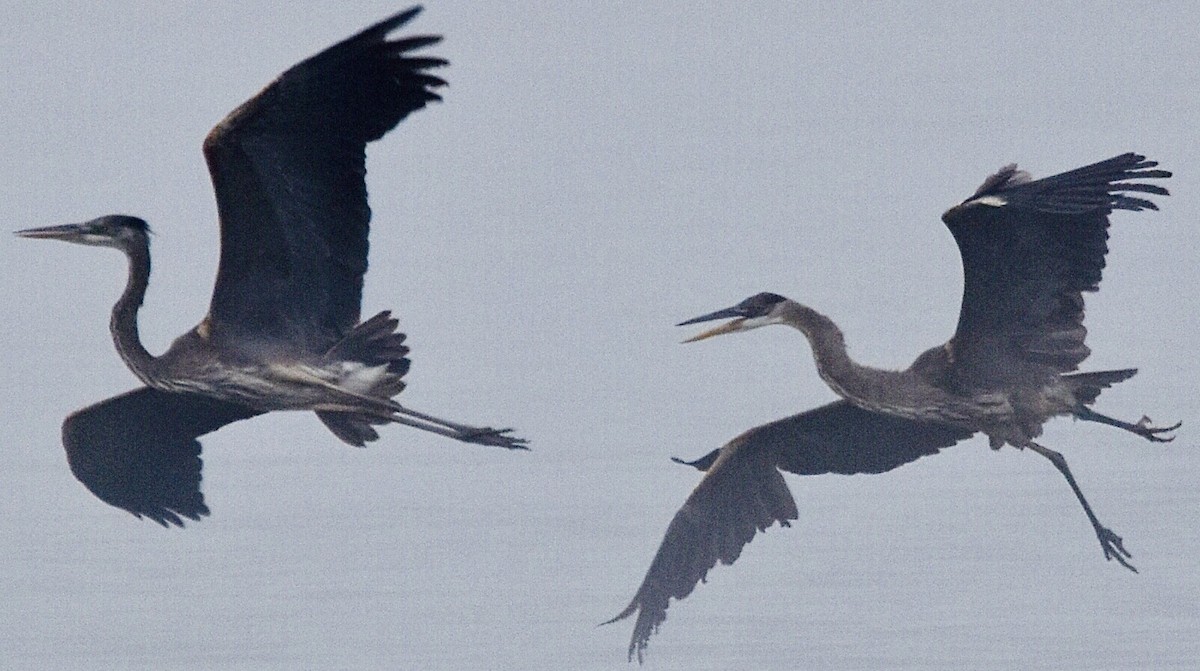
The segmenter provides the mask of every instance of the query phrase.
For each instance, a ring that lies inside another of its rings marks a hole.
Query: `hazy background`
[[[394,309],[414,350],[405,405],[468,422],[513,425],[533,442],[528,454],[471,446],[395,425],[364,451],[343,446],[309,413],[274,414],[228,427],[204,439],[204,489],[213,517],[169,532],[101,503],[70,476],[58,434],[68,412],[136,386],[108,339],[108,311],[124,285],[125,260],[111,251],[1,237],[0,456],[0,668],[622,669],[631,622],[596,628],[631,598],[671,517],[700,475],[666,459],[706,453],[751,426],[832,400],[800,335],[782,328],[682,347],[675,323],[767,289],[797,298],[835,318],[860,362],[897,368],[953,332],[962,282],[956,247],[937,217],[1008,161],[1044,176],[1133,149],[1177,172],[1160,212],[1116,214],[1102,293],[1088,298],[1092,370],[1139,366],[1139,376],[1104,394],[1098,409],[1119,418],[1185,422],[1176,442],[1162,447],[1103,426],[1054,420],[1042,442],[1065,453],[1101,519],[1124,537],[1140,576],[1107,561],[1065,481],[1044,459],[1008,448],[993,454],[981,437],[884,476],[787,478],[802,512],[793,529],[771,530],[679,604],[651,645],[648,669],[1186,669],[1200,659],[1200,541],[1197,251],[1200,246],[1200,11],[1194,3],[488,3],[435,1],[406,31],[445,34],[430,54],[448,58],[446,102],[418,113],[369,151],[368,180],[375,215],[363,313]],[[154,274],[140,324],[150,351],[159,352],[205,314],[218,253],[215,206],[199,143],[214,123],[292,64],[404,7],[405,3],[81,2],[6,1],[0,39],[0,221],[9,229],[73,222],[116,211],[144,216],[154,228]]]

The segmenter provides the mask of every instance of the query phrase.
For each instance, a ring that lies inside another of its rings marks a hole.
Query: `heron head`
[[[36,239],[53,239],[93,246],[125,248],[135,241],[144,241],[149,231],[147,223],[140,218],[124,215],[107,215],[83,223],[26,229],[14,232],[21,237]]]
[[[739,332],[782,322],[782,318],[777,312],[787,299],[776,294],[764,292],[750,297],[733,306],[684,321],[677,325],[681,326],[731,317],[733,320],[703,332],[684,341],[685,343],[698,341],[722,334]]]

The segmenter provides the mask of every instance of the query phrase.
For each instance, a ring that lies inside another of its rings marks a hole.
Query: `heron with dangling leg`
[[[1131,153],[1037,181],[1011,164],[987,179],[974,194],[941,217],[960,248],[964,273],[964,289],[957,329],[949,342],[925,351],[905,371],[885,370],[861,365],[850,359],[842,331],[829,318],[804,305],[773,293],[759,293],[733,306],[684,321],[680,326],[725,319],[731,320],[684,341],[692,342],[772,325],[787,325],[800,331],[809,342],[819,375],[842,400],[751,429],[700,459],[686,463],[706,473],[673,519],[634,599],[609,623],[637,614],[628,654],[641,662],[650,637],[665,620],[670,600],[685,598],[718,562],[731,565],[757,532],[798,519],[798,510],[780,471],[803,475],[883,473],[983,432],[994,449],[1009,445],[1045,456],[1066,479],[1098,537],[1105,558],[1136,572],[1121,538],[1099,521],[1061,454],[1035,442],[1045,422],[1058,415],[1111,425],[1153,442],[1168,442],[1181,423],[1157,428],[1146,418],[1128,423],[1091,409],[1103,389],[1134,376],[1136,369],[1075,373],[1090,351],[1085,344],[1083,292],[1097,291],[1105,263],[1108,217],[1115,210],[1157,210],[1155,203],[1129,193],[1169,195],[1161,185],[1128,180],[1168,178],[1171,174],[1139,155]]]
[[[429,72],[447,61],[412,53],[441,41],[438,36],[414,36],[389,41],[388,34],[418,15],[418,6],[388,18],[294,66],[220,122],[205,139],[203,148],[217,197],[221,246],[218,271],[208,314],[160,356],[152,356],[139,341],[137,317],[151,274],[147,222],[132,216],[110,215],[79,224],[22,230],[16,235],[118,249],[129,258],[128,286],[113,308],[110,329],[120,357],[145,386],[75,412],[63,424],[63,439],[72,473],[102,500],[168,526],[209,514],[201,491],[200,436],[232,422],[277,410],[312,410],[337,438],[356,447],[378,438],[377,425],[399,423],[468,443],[526,450],[525,441],[501,430],[468,426],[409,409],[391,398],[403,391],[410,362],[404,333],[395,332],[399,322],[386,310],[360,323],[361,296],[367,261],[370,212],[365,183],[365,146],[385,135],[411,113],[441,99],[436,90],[446,82]]]

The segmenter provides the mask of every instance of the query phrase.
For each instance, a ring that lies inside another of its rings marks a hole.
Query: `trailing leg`
[[[1171,426],[1163,427],[1151,426],[1149,418],[1144,416],[1136,423],[1130,423],[1101,414],[1087,407],[1081,407],[1072,413],[1077,419],[1101,423],[1122,429],[1143,437],[1153,442],[1169,442],[1174,440],[1174,436],[1168,436],[1160,435],[1176,431],[1181,425],[1180,421]]]
[[[429,418],[421,413],[408,411],[404,414],[388,411],[375,414],[365,410],[348,408],[344,410],[319,410],[315,412],[323,423],[340,439],[347,444],[359,447],[380,437],[373,426],[395,422],[465,442],[504,447],[508,449],[527,449],[526,440],[506,435],[511,429],[476,428]]]
[[[1122,538],[1100,523],[1075,480],[1064,457],[1060,453],[1030,441],[1025,446],[1046,457],[1063,474],[1082,506],[1097,535],[1107,560],[1115,559],[1123,566],[1136,573],[1138,571],[1127,560],[1133,556],[1123,546]]]
[[[508,449],[528,449],[525,439],[513,437],[508,435],[513,429],[496,429],[488,427],[474,427],[442,419],[403,407],[394,403],[392,420],[398,422],[451,437],[464,442],[504,447]]]

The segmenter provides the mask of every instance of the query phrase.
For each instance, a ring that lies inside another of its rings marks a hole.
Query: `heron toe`
[[[1151,419],[1144,415],[1134,426],[1133,432],[1153,442],[1170,442],[1174,440],[1175,436],[1163,436],[1159,434],[1171,433],[1181,427],[1182,423],[1181,420],[1170,426],[1162,427],[1156,427],[1151,424]]]
[[[471,427],[459,433],[458,439],[466,442],[503,447],[509,449],[519,449],[528,450],[526,439],[512,436],[504,435],[513,432],[512,428],[497,429],[488,427],[475,428]]]

